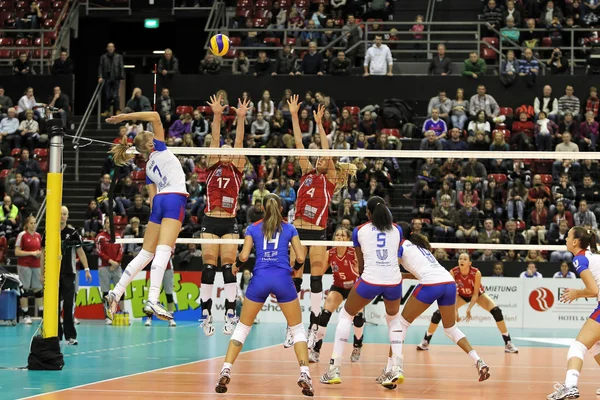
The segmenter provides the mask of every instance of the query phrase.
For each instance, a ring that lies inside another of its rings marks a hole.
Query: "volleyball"
[[[217,56],[224,56],[229,51],[230,45],[230,39],[225,35],[221,34],[217,34],[212,37],[210,41],[210,49],[213,54]]]

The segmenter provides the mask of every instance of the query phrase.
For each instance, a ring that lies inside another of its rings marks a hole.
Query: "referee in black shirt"
[[[64,332],[65,341],[67,345],[77,345],[77,333],[75,327],[73,314],[74,310],[75,292],[75,280],[77,279],[76,262],[78,256],[85,270],[89,272],[89,267],[87,258],[82,246],[83,242],[81,237],[75,228],[67,224],[69,213],[68,207],[62,206],[61,211],[61,248],[62,257],[59,282],[59,304],[58,306],[60,322],[60,302],[62,299],[64,313],[63,318],[63,322],[58,324],[58,334],[59,340],[62,340]],[[43,257],[45,249],[42,249],[42,256],[41,265],[44,269],[44,262]],[[45,247],[45,233],[42,242],[42,246]],[[42,278],[44,275],[44,270],[42,270]]]

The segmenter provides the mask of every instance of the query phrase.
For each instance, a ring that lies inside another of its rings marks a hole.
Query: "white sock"
[[[142,249],[135,258],[131,261],[123,272],[122,276],[119,281],[115,286],[112,292],[115,294],[117,302],[121,299],[127,287],[135,277],[140,272],[153,260],[154,254]]]
[[[565,386],[570,387],[575,387],[577,386],[580,373],[579,371],[572,369],[571,369],[566,372]]]
[[[386,371],[391,369],[393,366],[393,357],[388,357],[388,361],[386,367]]]
[[[327,327],[324,327],[319,325],[318,328],[316,338],[316,342],[317,342],[324,339],[325,334],[326,336]]]
[[[310,376],[310,371],[308,366],[301,366],[300,368],[300,372],[302,373],[306,373],[310,378],[311,374]]]
[[[231,370],[232,366],[232,364],[230,363],[226,363],[226,361],[223,365],[223,366],[221,370],[222,371],[227,368]]]
[[[150,286],[148,296],[148,302],[158,303],[160,293],[160,289],[166,268],[171,257],[172,248],[170,246],[162,245],[157,245],[156,252],[151,268],[150,281]]]
[[[237,283],[225,283],[224,286],[225,299],[229,302],[233,302],[236,300],[237,294]],[[227,315],[233,315],[235,314],[235,310],[227,309],[226,312]]]
[[[388,327],[389,337],[391,344],[393,365],[398,366],[402,365],[403,345],[406,335],[408,329],[410,325],[401,315],[397,315],[393,316],[386,315],[386,319],[388,323]]]
[[[343,308],[342,310],[337,325],[333,349],[332,355],[331,357],[334,362],[333,363],[334,366],[340,366],[341,362],[344,352],[344,348],[347,342],[349,337],[352,324],[352,316],[351,318]]]
[[[475,350],[471,350],[468,354],[472,359],[476,364],[477,362],[480,358]]]
[[[321,312],[322,296],[323,292],[313,293],[312,291],[310,296],[311,302],[311,306],[310,310],[314,315],[318,317],[319,316]]]

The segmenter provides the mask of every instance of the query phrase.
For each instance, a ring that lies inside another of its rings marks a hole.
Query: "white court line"
[[[74,356],[81,355],[96,353],[112,351],[127,349],[137,347],[145,346],[153,344],[163,343],[173,341],[173,339],[165,339],[161,340],[141,343],[131,345],[116,347],[103,349],[99,349],[80,352],[71,353],[69,354],[65,354],[64,357]]]
[[[213,357],[206,359],[193,361],[181,364],[174,365],[150,370],[143,371],[136,373],[125,375],[119,376],[112,378],[102,380],[83,384],[71,387],[43,393],[21,398],[18,400],[24,400],[46,395],[58,393],[71,390],[83,388],[83,387],[95,384],[109,382],[125,378],[132,377],[144,374],[161,371],[169,369],[188,365],[216,360],[224,357],[224,355]],[[267,349],[275,347],[282,346],[279,342],[278,344],[241,352],[241,354],[245,354]],[[411,399],[404,399],[407,400],[411,400]],[[419,399],[412,399],[415,400]]]
[[[108,389],[76,389],[77,392],[125,393],[140,394],[149,394],[153,395],[160,394],[189,395],[198,396],[202,395],[219,396],[214,392],[206,392],[162,391],[153,391]],[[307,398],[301,394],[275,394],[253,393],[227,393],[227,395],[236,396],[242,396],[258,398],[263,397],[273,397],[277,398],[290,397]],[[344,395],[343,399],[355,399],[376,400],[380,400],[383,398],[395,398],[399,395],[393,391],[388,391],[392,397],[382,396],[373,397],[353,396]],[[326,399],[334,399],[338,400],[343,397],[339,395],[328,396],[326,395],[317,395],[313,398]],[[410,398],[402,397],[402,400],[426,400],[421,397],[417,398]],[[444,400],[436,396],[435,400]]]

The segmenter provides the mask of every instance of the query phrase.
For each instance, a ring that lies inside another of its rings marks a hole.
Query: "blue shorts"
[[[598,306],[594,312],[590,315],[590,318],[595,321],[600,323],[600,303],[599,301]]]
[[[148,221],[158,224],[161,224],[163,218],[171,218],[183,222],[187,202],[187,198],[184,194],[170,193],[159,194],[154,197],[153,201],[151,214]]]
[[[395,285],[382,285],[370,284],[360,278],[355,282],[354,288],[357,294],[366,299],[373,300],[381,294],[385,300],[392,301],[399,300],[402,296],[402,283]]]
[[[291,269],[287,269],[276,267],[270,268],[261,268],[255,271],[246,291],[246,298],[254,302],[260,303],[264,303],[271,294],[275,295],[278,303],[287,303],[298,299],[298,295],[292,277],[292,273]]]
[[[414,290],[412,295],[418,300],[426,304],[431,304],[435,301],[437,301],[438,306],[453,306],[456,302],[457,287],[455,282],[449,282],[447,283],[425,285],[419,284]]]

